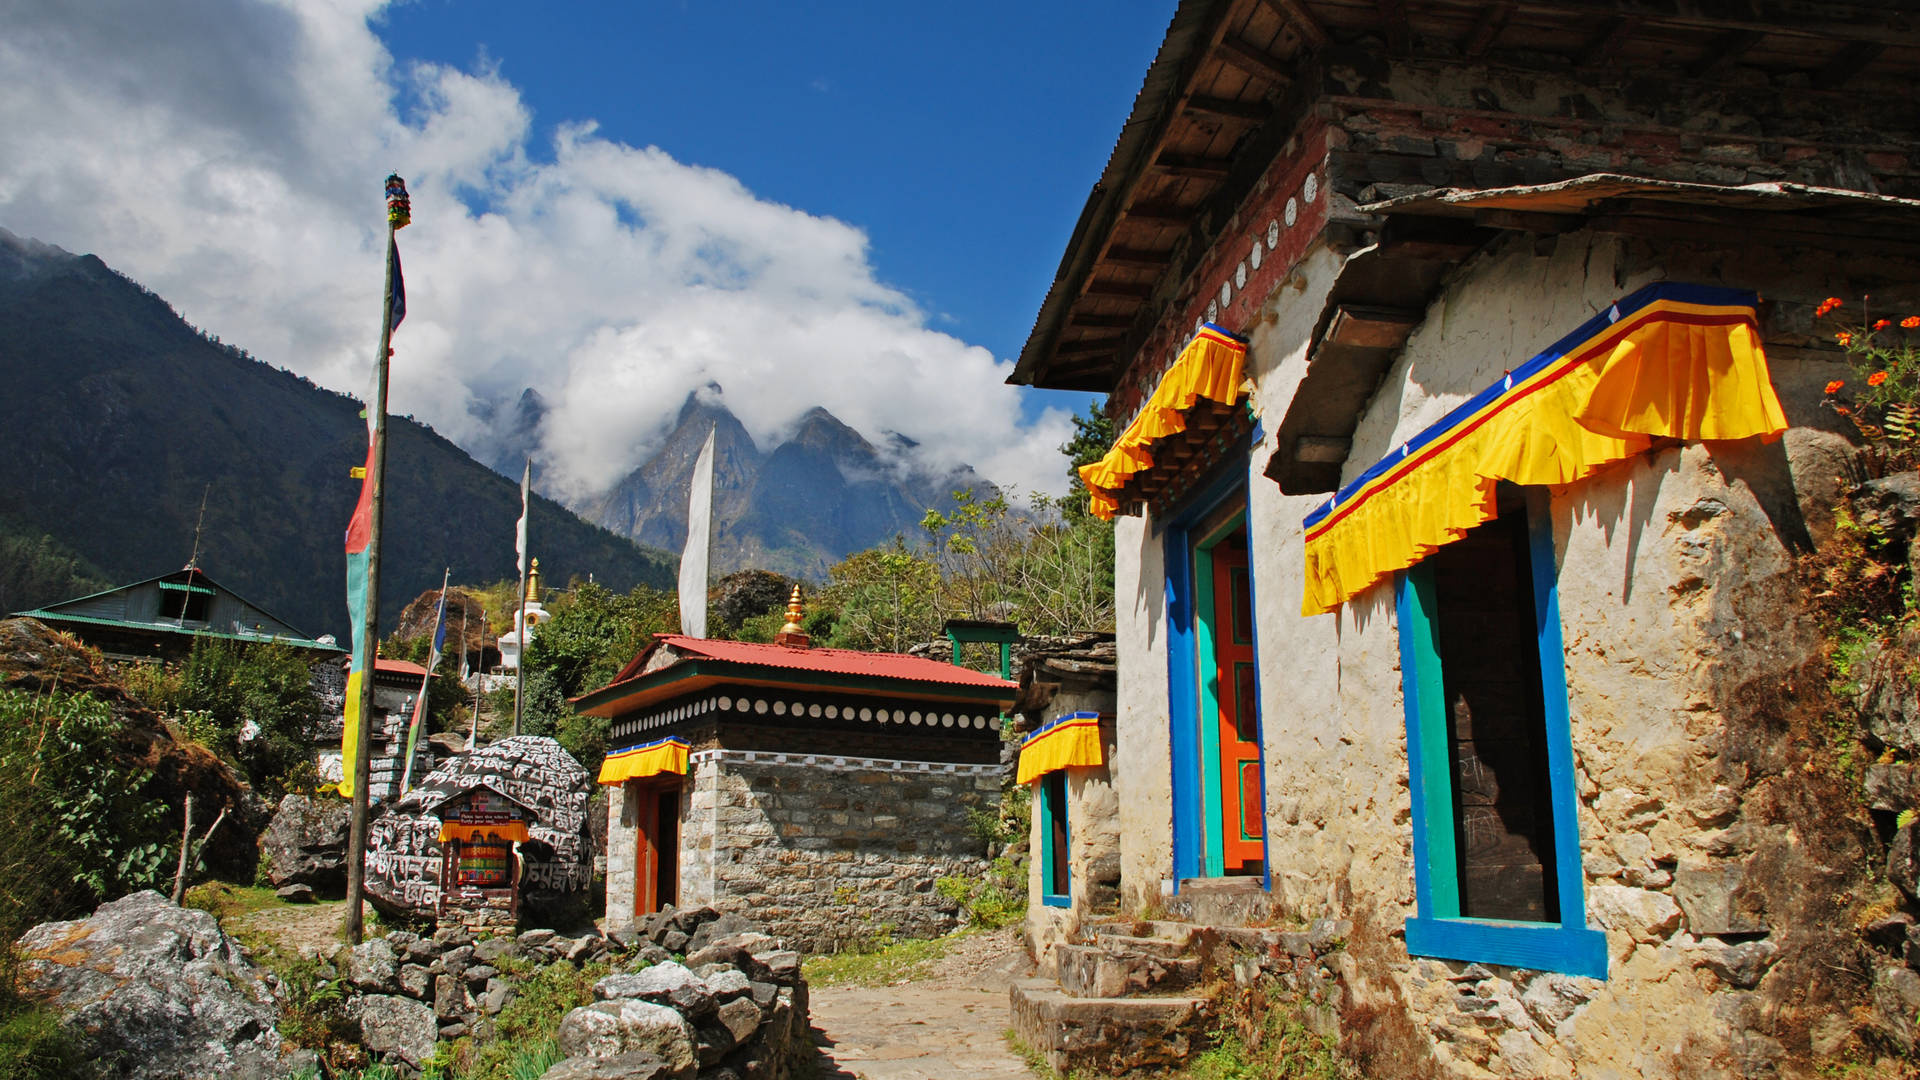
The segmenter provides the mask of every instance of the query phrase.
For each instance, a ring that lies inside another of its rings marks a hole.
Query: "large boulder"
[[[293,1047],[276,1031],[277,1006],[264,977],[208,912],[178,907],[156,892],[144,891],[101,906],[88,919],[42,924],[21,937],[25,992],[59,1010],[62,1024],[86,1042],[93,1076],[118,1080],[193,1080],[216,1076],[233,1080],[277,1080],[312,1062],[312,1055]]]
[[[352,816],[352,803],[342,799],[314,799],[290,793],[282,799],[261,840],[261,855],[267,862],[267,876],[275,888],[299,883],[312,887],[316,893],[335,899],[345,897],[346,855]]]
[[[438,1030],[438,1022],[434,1009],[418,1001],[399,996],[374,994],[357,998],[352,1008],[361,1028],[361,1044],[379,1060],[421,1067],[434,1056]]]
[[[555,1036],[561,1050],[570,1057],[608,1058],[635,1052],[650,1054],[677,1070],[691,1070],[695,1065],[695,1032],[686,1018],[672,1008],[632,998],[620,998],[573,1009],[563,1019]]]

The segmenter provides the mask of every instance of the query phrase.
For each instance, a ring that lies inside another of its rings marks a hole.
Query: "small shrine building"
[[[975,879],[985,870],[985,843],[969,822],[998,808],[1001,790],[1002,714],[1016,698],[1017,685],[1003,678],[920,657],[815,647],[799,629],[797,589],[786,626],[773,644],[707,640],[671,634],[658,635],[605,687],[574,700],[576,709],[611,721],[611,747],[598,782],[613,789],[609,803],[606,925],[617,928],[665,905],[706,905],[751,915],[794,948],[823,951],[887,935],[932,937],[956,925],[957,902],[936,888],[940,878]]]
[[[497,930],[517,925],[524,916],[537,921],[584,911],[592,870],[592,843],[585,820],[590,788],[588,773],[551,738],[518,735],[456,757],[437,768],[369,825],[367,888],[372,903],[390,913],[432,917],[444,925],[460,925],[475,930]]]

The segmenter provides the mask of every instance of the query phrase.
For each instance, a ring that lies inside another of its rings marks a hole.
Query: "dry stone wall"
[[[1001,791],[997,765],[931,765],[863,757],[707,751],[692,765],[689,816],[697,824],[682,835],[682,889],[685,900],[751,916],[799,949],[824,952],[889,936],[934,937],[957,926],[957,903],[936,891],[941,877],[976,878],[986,871],[981,842],[969,825],[968,812],[987,812],[996,806]]]

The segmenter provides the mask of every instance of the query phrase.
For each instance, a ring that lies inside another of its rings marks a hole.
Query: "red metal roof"
[[[800,649],[783,645],[703,639],[674,634],[656,635],[656,641],[687,655],[786,670],[899,679],[921,682],[1017,690],[1017,685],[990,674],[931,659],[897,654],[825,648]]]
[[[423,677],[428,673],[424,666],[408,661],[378,657],[375,661],[375,674],[393,674]],[[344,666],[351,671],[352,663],[350,658]]]

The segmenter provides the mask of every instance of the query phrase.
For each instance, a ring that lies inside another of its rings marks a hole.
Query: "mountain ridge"
[[[685,545],[687,500],[693,465],[710,427],[716,435],[711,561],[715,575],[754,567],[819,582],[836,562],[901,534],[914,535],[927,509],[952,509],[954,490],[987,491],[990,486],[967,465],[940,472],[911,464],[906,456],[915,444],[897,433],[885,433],[892,457],[820,405],[809,409],[783,441],[764,452],[723,402],[719,386],[711,385],[689,395],[659,448],[602,496],[575,504],[583,517],[638,542],[675,550]]]
[[[161,297],[91,255],[77,255],[0,229],[0,374],[12,391],[0,398],[0,424],[15,446],[13,467],[0,472],[0,520],[53,538],[123,584],[181,565],[192,555],[202,494],[208,499],[197,557],[213,577],[308,633],[345,633],[343,533],[359,489],[348,470],[365,459],[365,429],[360,402],[254,358],[188,325]],[[390,627],[407,601],[439,584],[441,568],[451,564],[457,578],[476,583],[514,576],[513,528],[520,511],[517,486],[423,424],[391,416],[380,624]],[[530,527],[533,551],[552,585],[585,574],[621,591],[640,583],[671,588],[675,558],[665,551],[645,550],[536,493]],[[66,598],[41,595],[11,601],[21,609]]]

